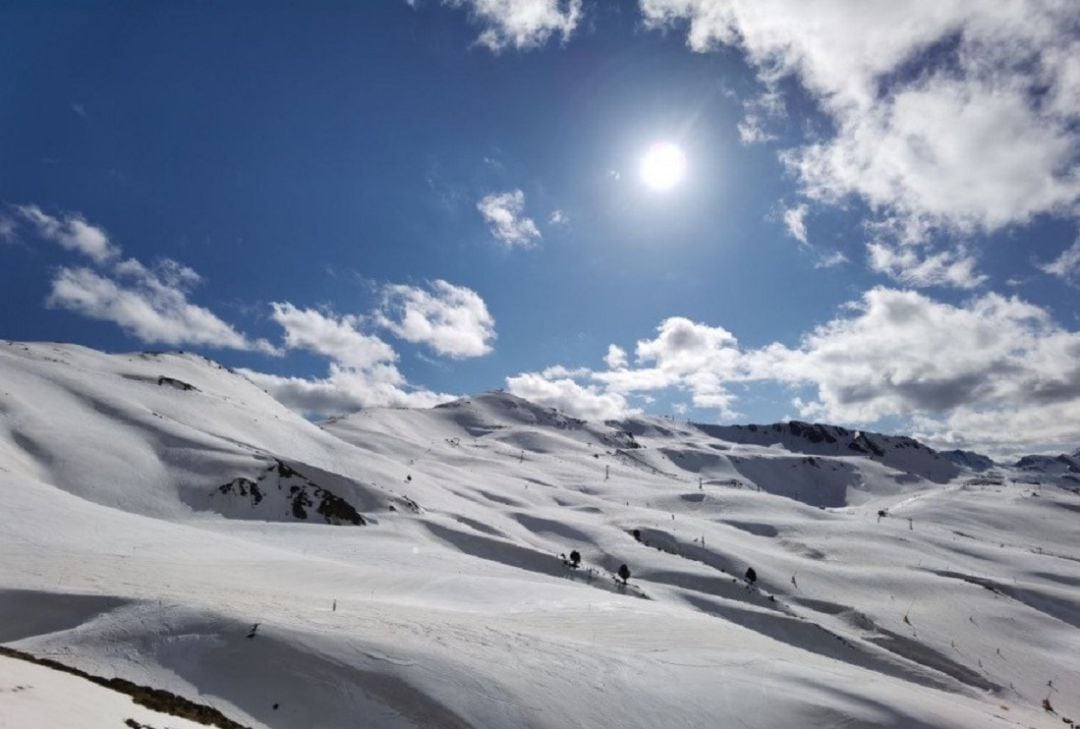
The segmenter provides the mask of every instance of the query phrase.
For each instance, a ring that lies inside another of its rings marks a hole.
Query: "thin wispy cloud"
[[[70,213],[54,216],[46,213],[36,205],[23,205],[15,208],[20,216],[33,227],[40,237],[58,244],[68,250],[80,252],[100,264],[120,256],[120,249],[110,242],[108,234],[101,228],[91,224],[78,214]]]
[[[875,241],[867,245],[868,262],[871,269],[882,273],[899,282],[917,287],[944,286],[970,290],[981,285],[988,279],[985,275],[977,272],[977,260],[960,245],[952,249],[928,253],[919,247],[899,245],[888,242]]]
[[[15,220],[8,216],[0,215],[0,241],[9,242],[16,240],[16,229],[17,225]]]
[[[807,204],[803,203],[785,209],[783,212],[783,222],[789,234],[803,245],[809,245],[806,223],[806,219],[809,209]]]
[[[1043,272],[1060,278],[1074,285],[1080,285],[1080,237],[1070,247],[1065,249],[1056,259],[1038,266]]]
[[[537,245],[542,237],[541,232],[533,220],[525,215],[525,197],[523,191],[517,189],[511,191],[486,195],[477,204],[477,208],[487,223],[492,236],[507,247],[532,248]]]

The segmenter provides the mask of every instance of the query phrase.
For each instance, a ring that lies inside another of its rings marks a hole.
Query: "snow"
[[[129,697],[63,672],[0,655],[0,729],[26,729],[30,727],[80,727],[84,729],[119,729],[125,726],[125,721],[158,729],[205,729],[203,724],[153,711],[133,703]]]
[[[976,472],[910,439],[807,424],[721,428],[647,418],[608,424],[577,420],[496,391],[427,410],[375,409],[316,425],[289,411],[240,375],[192,354],[109,355],[69,345],[5,343],[0,355],[0,643],[102,676],[117,676],[213,706],[235,721],[254,727],[486,727],[831,726],[962,727],[1062,726],[1062,717],[1080,718],[1080,500],[1068,464],[1053,457]],[[130,700],[48,668],[0,660],[0,722],[63,727],[80,714],[113,727]],[[628,587],[618,587],[612,575],[623,562],[632,570]],[[356,511],[360,521],[333,517],[338,500]],[[131,717],[153,726],[182,727],[182,720]],[[572,570],[560,556],[577,549],[583,566]],[[25,682],[37,688],[14,694],[3,689]],[[751,587],[742,578],[751,565],[759,578]]]

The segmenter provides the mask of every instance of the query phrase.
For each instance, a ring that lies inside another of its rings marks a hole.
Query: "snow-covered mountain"
[[[116,677],[214,709],[238,725],[256,727],[589,727],[819,726],[972,727],[1057,726],[1080,715],[1080,495],[1069,487],[1070,466],[1059,460],[990,467],[941,454],[911,439],[796,422],[764,426],[707,426],[648,417],[602,424],[579,420],[497,391],[423,410],[374,409],[315,425],[294,414],[243,377],[200,357],[182,354],[110,355],[67,345],[3,343],[0,351],[0,644],[101,679],[100,684],[0,655],[0,726],[95,726],[64,721],[89,713],[161,727],[142,706],[125,716],[105,680]],[[622,564],[629,569],[628,585],[614,577]]]
[[[973,471],[981,472],[995,468],[996,464],[991,458],[979,453],[967,450],[956,449],[947,451],[938,451],[941,456],[951,461],[957,465]]]
[[[1076,488],[1080,486],[1080,459],[1075,455],[1060,454],[1056,456],[1042,455],[1030,455],[1020,458],[1014,466],[1034,482],[1050,481],[1059,485]]]

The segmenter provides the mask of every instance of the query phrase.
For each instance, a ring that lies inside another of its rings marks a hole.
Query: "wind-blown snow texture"
[[[502,393],[489,393],[427,410],[370,410],[319,425],[300,419],[243,377],[197,356],[181,354],[108,355],[69,345],[2,343],[0,355],[0,643],[101,676],[117,676],[215,707],[234,721],[254,727],[1000,727],[1057,726],[1080,716],[1080,466],[1076,457],[1033,457],[1009,466],[938,453],[910,439],[801,423],[739,427],[697,426],[649,417],[608,424],[579,421]],[[70,689],[75,676],[54,677],[0,660],[0,717],[52,726],[90,711],[117,712],[97,687]],[[630,585],[620,587],[612,575],[625,562]],[[574,550],[582,556],[577,570],[560,558]]]

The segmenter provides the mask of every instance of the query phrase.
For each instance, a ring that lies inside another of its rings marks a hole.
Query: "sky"
[[[374,406],[424,407],[495,387],[591,419],[644,413],[709,422],[815,420],[915,435],[938,447],[968,448],[1001,455],[1080,448],[1080,5],[1071,0],[911,0],[625,0],[359,0],[355,2],[0,2],[0,338],[67,342],[115,352],[184,349],[238,369],[288,406],[314,419]]]

